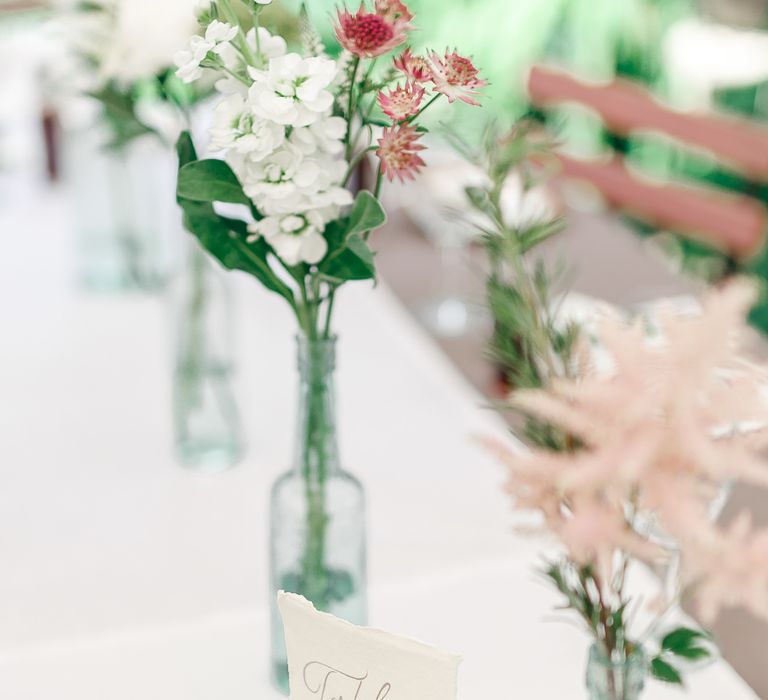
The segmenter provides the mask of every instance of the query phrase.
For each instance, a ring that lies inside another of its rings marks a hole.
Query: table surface
[[[267,507],[269,485],[290,462],[295,406],[293,325],[285,306],[249,279],[234,274],[239,362],[237,386],[249,452],[239,467],[218,475],[201,475],[175,465],[171,449],[171,314],[164,300],[139,295],[87,297],[73,286],[69,213],[63,193],[20,180],[0,182],[0,228],[5,246],[0,261],[0,449],[0,621],[0,697],[6,700],[242,700],[279,698],[268,685]],[[506,428],[406,314],[385,287],[359,284],[342,293],[336,322],[340,336],[338,387],[342,456],[347,467],[362,478],[369,496],[370,615],[373,625],[417,637],[465,656],[459,680],[461,698],[582,698],[587,639],[576,628],[554,618],[551,611],[558,599],[534,573],[538,544],[514,534],[509,506],[500,488],[504,472],[473,441],[474,435],[505,435]],[[726,663],[717,663],[690,678],[691,697],[738,700],[756,697]],[[646,696],[652,700],[679,697],[679,691],[652,683]]]

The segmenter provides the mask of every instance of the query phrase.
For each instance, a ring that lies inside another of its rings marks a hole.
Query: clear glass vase
[[[300,387],[297,442],[293,469],[280,477],[273,486],[271,497],[271,530],[270,537],[272,628],[272,672],[275,685],[284,692],[288,692],[288,675],[282,623],[275,604],[277,591],[283,590],[303,595],[319,609],[361,625],[367,622],[365,510],[364,490],[359,481],[340,467],[337,445],[333,377],[336,339],[312,340],[298,338]]]
[[[177,235],[179,211],[175,198],[175,153],[152,135],[138,138],[120,149],[111,149],[106,146],[109,137],[99,128],[92,127],[65,134],[63,166],[65,183],[68,187],[76,233],[78,283],[87,290],[107,292],[129,290],[156,291],[165,287],[171,275],[173,264],[178,256]]]
[[[185,263],[175,287],[176,347],[174,382],[174,420],[176,453],[180,462],[187,466],[210,471],[219,471],[234,465],[242,455],[243,448],[239,417],[232,381],[233,370],[231,297],[228,277],[217,267],[194,241],[190,241]]]
[[[644,688],[646,678],[648,674],[648,663],[643,653],[639,650],[630,655],[619,658],[610,658],[602,645],[594,644],[590,650],[587,668],[586,684],[590,700],[638,700]]]

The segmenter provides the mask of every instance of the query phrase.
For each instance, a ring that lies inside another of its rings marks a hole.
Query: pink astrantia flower
[[[401,55],[394,59],[393,63],[395,68],[403,73],[409,82],[425,83],[433,81],[432,71],[428,61],[424,57],[418,56],[414,56],[409,48],[406,48]]]
[[[425,94],[424,88],[417,84],[408,83],[404,86],[398,86],[387,94],[383,91],[379,93],[377,99],[379,104],[386,115],[396,122],[400,122],[418,113]]]
[[[432,75],[435,85],[435,90],[443,94],[448,98],[449,102],[453,102],[457,99],[478,107],[479,103],[474,97],[480,88],[486,86],[487,82],[479,78],[479,72],[470,59],[462,56],[455,52],[446,52],[442,59],[435,51],[430,54],[430,60]]]
[[[356,14],[352,14],[346,10],[339,10],[335,29],[336,35],[341,45],[356,56],[364,58],[374,58],[387,53],[398,47],[406,41],[406,33],[412,28],[408,19],[402,17],[392,20],[388,19],[393,14],[387,6],[387,14],[368,12],[362,3]]]
[[[399,0],[376,0],[375,5],[376,13],[387,21],[393,23],[399,21],[408,23],[413,19],[413,15],[406,6],[406,5]]]
[[[426,148],[417,142],[421,135],[411,125],[406,124],[384,129],[382,137],[378,142],[379,148],[376,153],[381,162],[382,173],[392,182],[396,178],[403,182],[407,179],[413,179],[425,163],[418,153]]]

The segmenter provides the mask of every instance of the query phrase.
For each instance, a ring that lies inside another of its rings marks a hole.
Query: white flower
[[[236,152],[247,156],[254,161],[260,161],[276,151],[285,141],[285,127],[255,116],[242,94],[231,94],[220,102],[214,110],[214,124],[209,131],[211,138],[210,151],[218,151],[233,148]]]
[[[313,57],[305,59],[295,53],[270,59],[268,70],[249,69],[249,73],[255,82],[250,89],[250,98],[256,113],[275,122],[296,127],[307,126],[321,119],[333,103],[333,95],[327,89],[336,77],[337,69],[334,61],[323,57]]]
[[[307,127],[293,128],[290,138],[291,143],[301,150],[305,155],[310,155],[319,151],[327,154],[334,155],[341,153],[344,148],[343,140],[346,134],[347,122],[343,118],[331,116],[316,122]]]
[[[339,208],[352,203],[352,194],[339,184],[346,171],[346,165],[344,161],[326,156],[306,157],[292,144],[288,143],[262,160],[255,162],[247,157],[232,151],[228,154],[227,159],[243,186],[244,191],[264,215],[271,216],[303,213],[313,209],[322,209],[330,219],[338,215]]]
[[[182,50],[176,53],[174,57],[174,62],[178,69],[175,74],[184,82],[189,83],[198,79],[202,76],[203,71],[200,65],[205,58],[212,47],[207,43],[203,37],[197,36],[193,36],[188,49]]]
[[[259,26],[258,31],[259,42],[256,41],[256,30],[250,29],[245,39],[254,55],[265,65],[270,59],[284,55],[287,50],[287,44],[282,37],[270,34],[265,28]],[[242,58],[231,44],[224,44],[217,51],[226,68],[233,73],[240,74],[245,68]],[[215,83],[216,90],[223,94],[231,94],[236,93],[247,94],[248,87],[228,73]]]
[[[234,55],[234,50],[229,43],[238,33],[238,28],[215,19],[207,28],[204,37],[196,35],[191,38],[188,49],[177,52],[174,58],[174,62],[178,68],[176,75],[185,82],[192,82],[200,78],[203,72],[201,65],[210,52],[217,53],[225,63],[230,62]]]
[[[195,16],[199,18],[212,10],[212,0],[197,0],[195,4]]]
[[[236,37],[239,30],[236,26],[217,20],[213,20],[206,29],[205,36],[205,40],[215,45],[226,42],[229,42]]]
[[[544,223],[552,221],[557,217],[557,211],[551,195],[546,187],[541,185],[526,190],[522,175],[518,172],[512,172],[504,184],[500,201],[505,224],[510,227],[523,230]]]
[[[263,27],[258,27],[258,43],[256,40],[256,31],[252,28],[248,33],[246,37],[248,44],[254,53],[259,53],[265,61],[285,55],[287,51],[287,45],[285,39],[278,35],[273,35]]]
[[[98,65],[98,73],[101,81],[114,80],[122,85],[130,85],[136,81],[151,78],[173,66],[173,55],[186,45],[190,36],[196,33],[198,26],[196,19],[193,0],[119,0],[114,2],[105,3],[109,20],[108,30],[103,36],[101,45],[94,57]]]
[[[232,158],[232,153],[228,154],[228,160],[241,181],[244,191],[258,206],[265,201],[289,199],[293,201],[298,198],[298,190],[294,180],[302,161],[300,152],[286,145],[258,162],[253,161],[244,156],[240,159]],[[289,210],[292,205],[288,203]]]
[[[291,214],[284,216],[269,216],[249,226],[251,235],[248,239],[252,241],[262,235],[283,262],[289,266],[294,266],[300,263],[317,264],[325,257],[329,245],[322,234],[325,227],[325,222],[320,211],[309,211],[301,215]]]

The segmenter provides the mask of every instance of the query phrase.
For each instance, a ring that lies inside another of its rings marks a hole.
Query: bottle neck
[[[297,436],[294,469],[308,481],[322,483],[329,474],[333,474],[340,469],[339,464],[336,430],[334,377],[336,338],[311,340],[299,335],[297,339],[298,353],[299,387]]]

